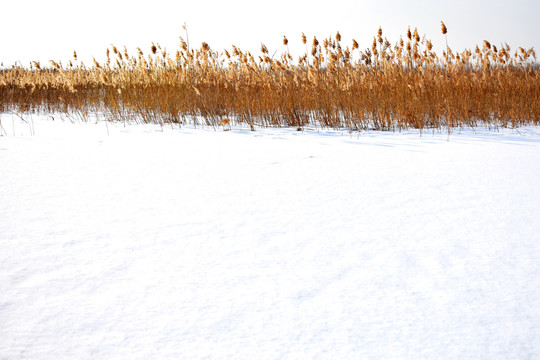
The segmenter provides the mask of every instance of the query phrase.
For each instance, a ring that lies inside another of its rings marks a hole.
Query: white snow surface
[[[48,116],[19,117],[2,113],[0,147],[0,359],[540,359],[540,128],[532,126],[515,129],[458,129],[451,132],[358,132],[315,129],[258,129],[254,132],[236,126],[231,130],[97,122],[72,123]]]

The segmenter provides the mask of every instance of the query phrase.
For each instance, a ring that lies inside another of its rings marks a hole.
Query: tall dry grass
[[[47,66],[34,62],[28,67],[14,66],[0,71],[0,111],[27,112],[58,112],[84,120],[94,113],[111,120],[159,123],[206,125],[216,127],[225,124],[243,124],[250,127],[293,126],[299,128],[310,125],[334,128],[396,130],[407,128],[451,128],[465,126],[516,126],[540,122],[540,74],[534,50],[521,48],[512,51],[507,44],[498,48],[487,41],[473,50],[454,51],[447,46],[440,56],[434,50],[431,42],[409,28],[405,37],[393,45],[384,37],[380,28],[370,48],[361,50],[356,40],[344,45],[340,33],[320,41],[314,37],[310,42],[304,34],[300,38],[307,51],[297,59],[293,59],[288,49],[288,39],[283,37],[284,51],[280,56],[271,56],[267,47],[262,45],[258,56],[238,48],[217,52],[206,43],[193,50],[181,37],[179,49],[172,55],[154,43],[147,55],[139,48],[134,55],[113,46],[107,50],[105,63],[84,64],[77,59],[77,54],[65,65],[52,61]],[[442,22],[442,33],[447,36],[447,27]]]

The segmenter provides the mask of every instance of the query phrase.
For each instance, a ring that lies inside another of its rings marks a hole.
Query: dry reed
[[[309,50],[305,33],[301,38],[307,52],[294,61],[288,49],[288,39],[284,35],[283,44],[288,50],[279,56],[270,57],[268,48],[261,43],[261,54],[257,56],[233,46],[230,51],[216,52],[206,42],[198,49],[190,48],[189,43],[180,38],[180,48],[171,56],[157,44],[152,44],[148,56],[139,48],[134,56],[112,46],[112,54],[107,49],[107,61],[101,64],[94,59],[90,68],[78,61],[76,51],[67,67],[51,60],[49,68],[33,61],[30,68],[14,66],[0,70],[0,112],[58,112],[86,120],[92,113],[110,120],[205,125],[216,127],[240,123],[249,127],[292,126],[300,128],[310,125],[334,128],[396,130],[407,128],[434,129],[484,125],[492,127],[540,124],[540,74],[534,50],[521,48],[512,53],[508,45],[497,47],[485,41],[482,48],[455,52],[447,46],[442,57],[435,53],[431,41],[419,37],[417,29],[407,31],[406,38],[391,46],[380,27],[370,49],[360,50],[356,40],[349,46],[343,43],[340,32],[320,43],[315,37]],[[443,35],[447,35],[446,25],[441,22]]]

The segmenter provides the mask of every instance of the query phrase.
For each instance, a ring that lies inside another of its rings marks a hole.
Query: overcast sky
[[[301,44],[301,32],[305,33],[310,39],[315,35],[320,39],[340,31],[347,46],[354,37],[363,49],[369,47],[378,29],[382,25],[383,34],[393,44],[406,34],[407,26],[418,27],[419,33],[432,40],[438,53],[443,50],[444,38],[440,30],[440,20],[444,21],[448,29],[448,43],[453,50],[470,48],[486,39],[496,46],[506,42],[514,48],[518,46],[540,48],[540,0],[494,0],[468,1],[464,0],[444,1],[413,0],[347,1],[342,0],[322,1],[315,0],[307,1],[279,0],[263,2],[241,0],[179,1],[154,0],[150,1],[132,1],[98,0],[80,2],[61,0],[13,0],[3,4],[0,25],[0,61],[6,66],[18,61],[27,66],[32,59],[46,63],[50,59],[67,63],[75,49],[81,58],[88,61],[94,55],[98,60],[104,58],[106,48],[112,44],[127,47],[133,55],[137,46],[147,54],[153,41],[173,52],[179,47],[179,36],[186,36],[182,26],[186,21],[191,45],[199,47],[202,41],[208,42],[214,50],[230,49],[232,44],[259,55],[260,43],[264,43],[272,51],[283,52],[282,37],[288,36],[291,51],[295,57],[305,50]]]

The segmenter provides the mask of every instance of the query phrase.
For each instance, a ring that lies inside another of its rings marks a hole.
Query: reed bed
[[[370,48],[361,50],[356,40],[344,45],[340,34],[321,40],[299,36],[307,51],[298,58],[293,58],[288,50],[288,38],[283,38],[283,52],[276,57],[263,45],[256,56],[235,46],[228,50],[215,51],[206,43],[193,50],[181,37],[179,49],[171,54],[157,45],[152,45],[147,55],[138,47],[136,54],[129,54],[126,48],[120,50],[114,46],[106,50],[106,62],[87,65],[79,61],[76,52],[65,66],[53,60],[46,66],[34,61],[29,67],[14,66],[0,70],[0,112],[39,112],[62,113],[70,117],[86,120],[93,114],[108,120],[168,124],[189,124],[228,128],[233,124],[251,127],[296,127],[315,126],[361,130],[437,129],[470,126],[506,127],[540,123],[540,74],[534,50],[520,47],[514,51],[506,44],[498,48],[485,41],[473,50],[454,51],[447,46],[440,55],[435,52],[430,40],[419,36],[417,29],[410,30],[393,45],[383,35],[380,28]],[[441,22],[443,35],[447,36],[446,26]]]

